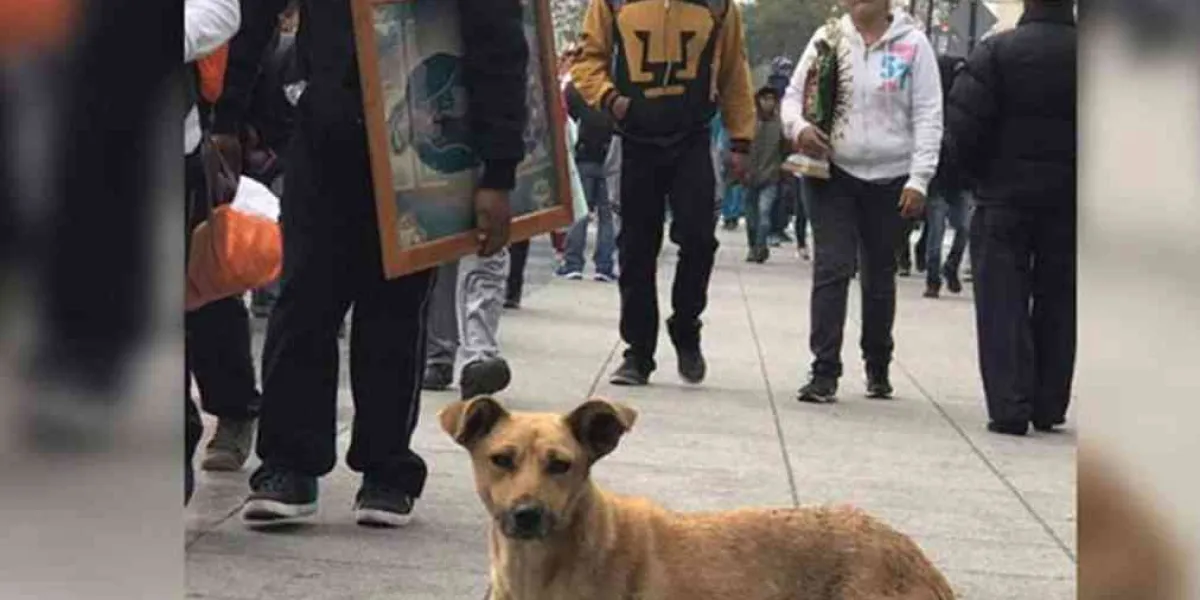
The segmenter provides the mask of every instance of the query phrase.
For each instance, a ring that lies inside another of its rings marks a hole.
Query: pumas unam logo
[[[713,33],[715,24],[711,9],[705,6],[679,1],[671,3],[665,23],[660,5],[652,1],[625,4],[618,16],[618,23],[631,82],[643,87],[646,98],[683,95],[686,90],[685,84],[698,76],[701,59]],[[661,24],[647,29],[646,24]]]

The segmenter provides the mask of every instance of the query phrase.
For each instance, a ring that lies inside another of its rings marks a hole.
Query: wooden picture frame
[[[356,46],[385,276],[390,279],[436,266],[478,251],[472,199],[479,164],[465,138],[465,90],[457,60],[462,55],[456,2],[449,0],[351,0]],[[510,196],[513,209],[510,240],[517,242],[570,225],[575,220],[563,112],[556,70],[557,60],[548,0],[522,0],[530,49],[529,97],[530,119],[526,130],[527,156],[518,168],[518,185]]]

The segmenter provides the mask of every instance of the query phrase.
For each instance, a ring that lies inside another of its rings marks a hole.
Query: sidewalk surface
[[[852,296],[839,404],[820,406],[794,401],[809,361],[807,342],[811,265],[797,259],[793,246],[776,250],[766,266],[744,264],[744,232],[721,232],[722,244],[712,282],[704,336],[710,371],[704,386],[684,386],[675,372],[675,359],[664,332],[652,387],[633,390],[610,387],[606,378],[620,357],[616,284],[548,281],[549,249],[539,239],[531,257],[531,287],[521,310],[507,313],[501,324],[503,348],[515,374],[513,386],[500,396],[512,409],[566,412],[593,394],[627,402],[640,412],[638,423],[615,453],[597,465],[594,477],[614,492],[647,496],[675,510],[700,510],[821,503],[850,503],[863,507],[915,538],[952,582],[961,598],[972,600],[1066,600],[1075,598],[1075,439],[1073,419],[1065,433],[1016,439],[988,434],[978,372],[970,295],[923,300],[923,278],[900,279],[893,379],[898,398],[888,401],[865,400],[858,356],[857,281]],[[431,475],[413,524],[404,530],[369,530],[355,526],[349,511],[359,480],[343,463],[322,481],[318,525],[284,533],[258,533],[245,530],[235,516],[256,458],[243,474],[198,474],[196,495],[187,511],[187,597],[213,599],[482,599],[488,586],[485,517],[474,490],[468,457],[436,425],[435,412],[458,396],[451,392],[426,394],[415,445],[429,463]],[[342,369],[339,442],[344,460],[352,408],[347,375]],[[667,308],[676,250],[668,245],[660,269],[660,297]]]

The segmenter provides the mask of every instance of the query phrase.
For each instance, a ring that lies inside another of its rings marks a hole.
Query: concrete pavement
[[[506,314],[501,326],[503,347],[516,376],[512,387],[500,397],[514,409],[566,411],[595,393],[626,402],[639,409],[639,422],[615,453],[598,465],[594,477],[614,491],[651,497],[672,509],[695,510],[833,502],[858,504],[915,537],[953,583],[961,598],[972,600],[1067,599],[1075,598],[1075,438],[1073,421],[1065,433],[1017,439],[987,434],[975,353],[973,314],[969,295],[923,300],[921,278],[901,280],[896,334],[895,401],[865,400],[857,350],[857,293],[853,293],[840,403],[828,406],[802,405],[793,399],[807,368],[808,293],[811,270],[790,248],[776,252],[767,265],[746,265],[744,233],[721,232],[723,246],[713,278],[704,334],[710,369],[708,381],[701,387],[683,385],[674,371],[675,359],[664,333],[652,387],[632,390],[608,386],[606,377],[620,358],[615,284],[549,281],[545,262],[531,258],[531,288],[521,310]],[[349,512],[359,478],[342,464],[322,481],[319,525],[272,535],[245,530],[235,517],[251,466],[241,474],[199,474],[196,496],[187,511],[187,586],[190,599],[480,599],[487,588],[486,522],[473,488],[468,457],[436,427],[435,411],[458,397],[452,393],[426,394],[415,445],[430,464],[431,476],[411,527],[397,532],[356,527]],[[339,443],[344,457],[352,411],[348,383],[343,373]],[[675,250],[664,250],[659,294],[667,304]],[[538,241],[533,256],[547,256],[546,243]]]

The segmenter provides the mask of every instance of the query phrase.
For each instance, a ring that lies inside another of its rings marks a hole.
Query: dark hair
[[[777,101],[780,99],[778,91],[772,87],[764,87],[758,90],[755,96],[756,100],[760,99],[766,96],[769,96],[773,98]]]

